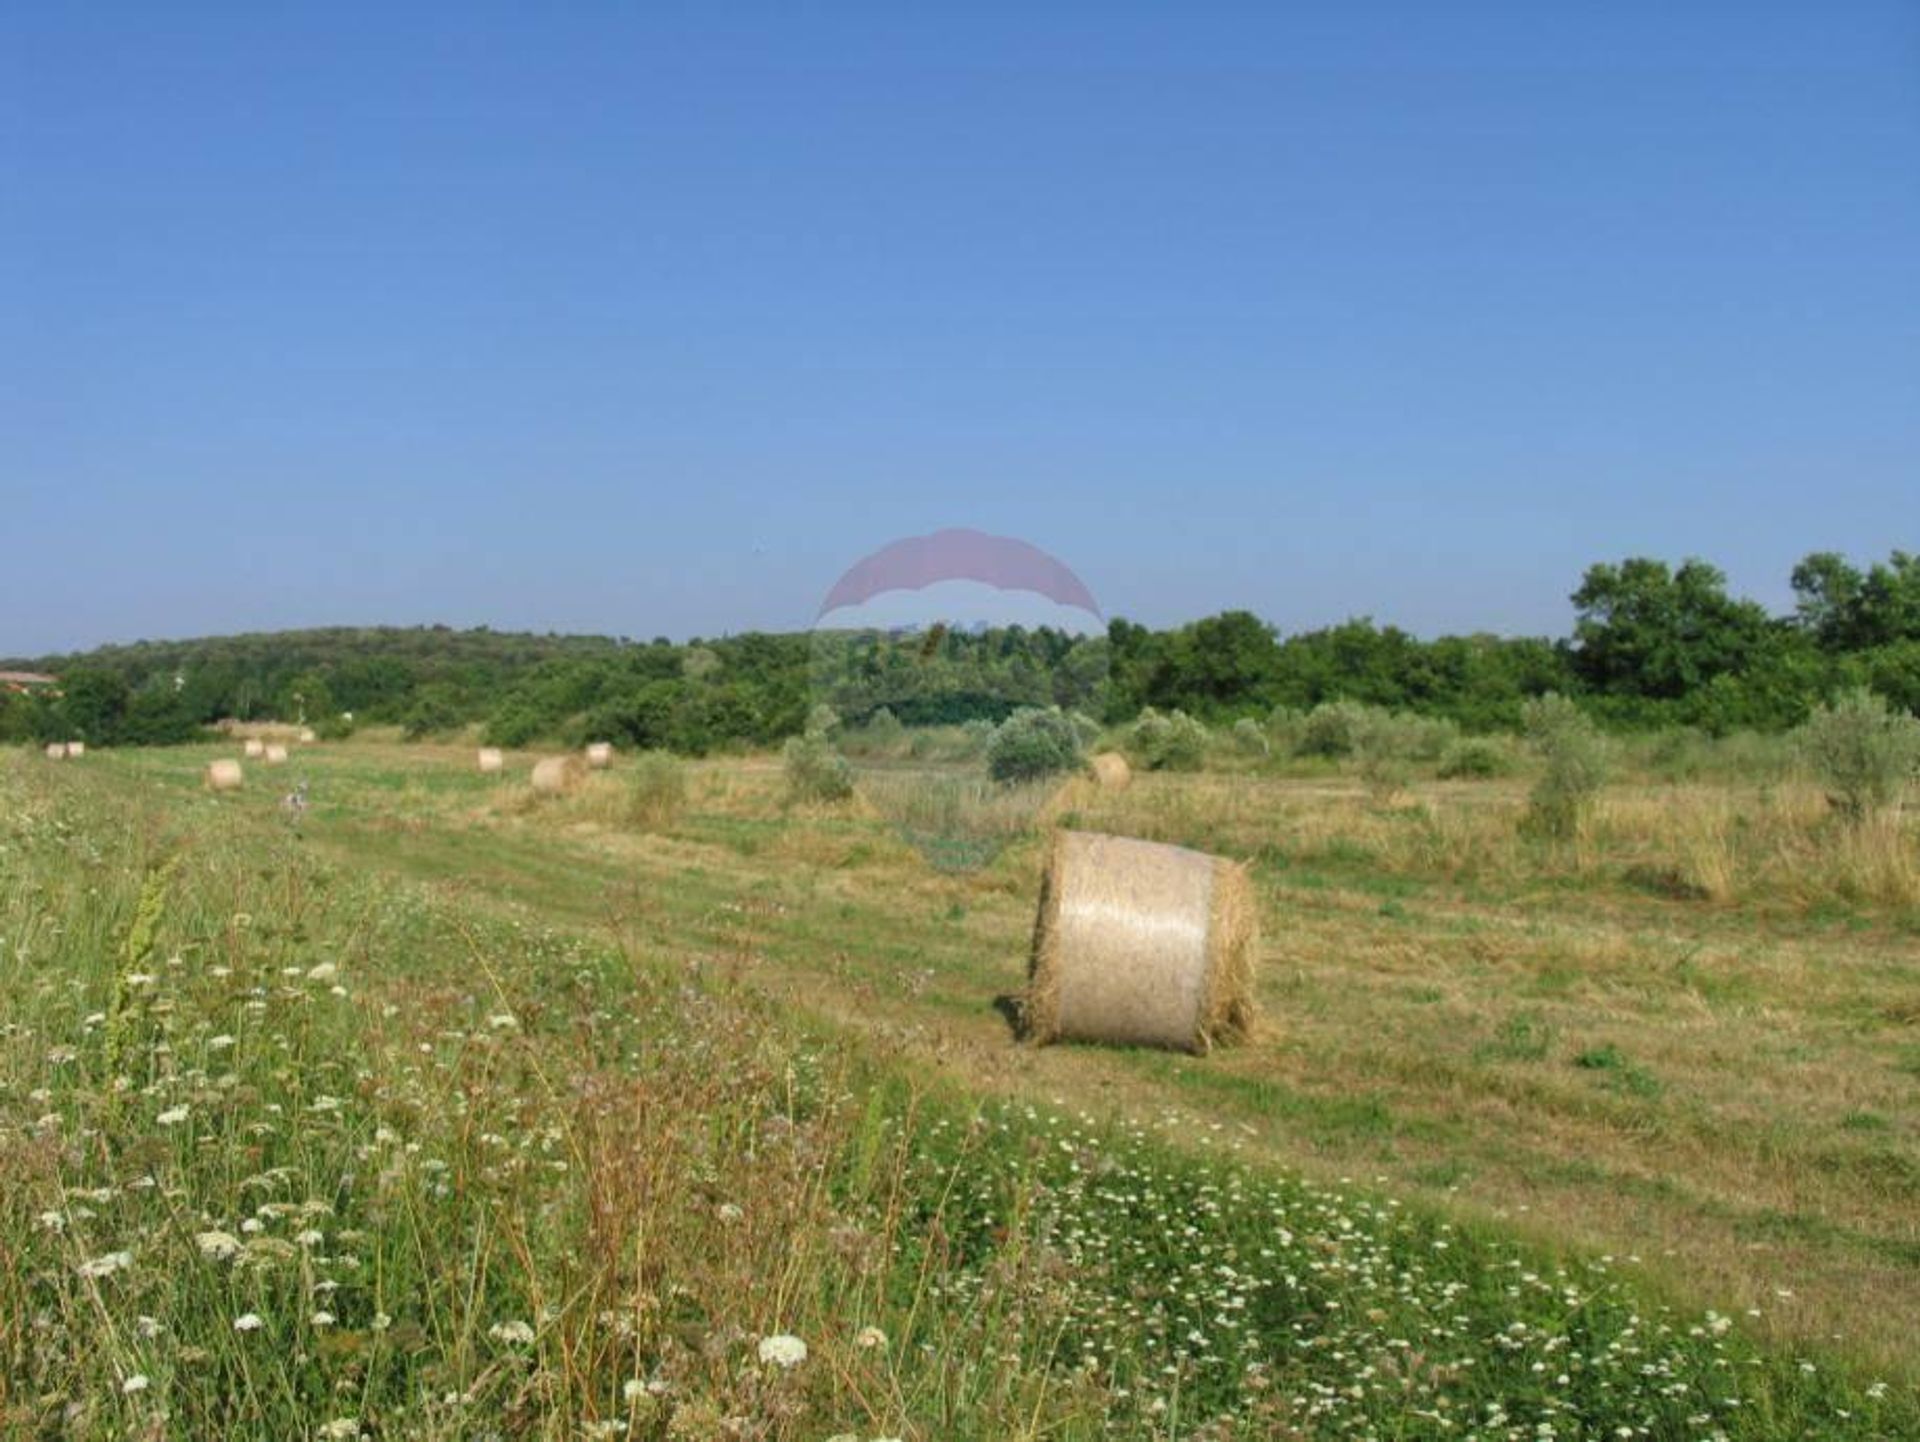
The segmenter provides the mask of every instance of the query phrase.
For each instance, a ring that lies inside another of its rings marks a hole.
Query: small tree
[[[1267,736],[1257,721],[1249,717],[1244,717],[1234,723],[1231,733],[1235,746],[1244,754],[1265,759],[1270,755],[1270,746]]]
[[[1920,719],[1890,708],[1883,698],[1861,687],[1843,692],[1831,706],[1819,706],[1798,733],[1801,751],[1827,791],[1830,804],[1850,822],[1860,823],[1896,805],[1920,766]]]
[[[988,772],[995,781],[1010,783],[1035,780],[1079,768],[1084,760],[1080,734],[1070,717],[1057,708],[1029,708],[1016,711],[996,730],[986,749]]]
[[[1142,712],[1132,731],[1131,748],[1146,768],[1152,770],[1190,771],[1200,769],[1204,761],[1209,736],[1203,724],[1179,710],[1164,713],[1148,708]]]
[[[783,765],[790,799],[801,801],[837,802],[851,795],[853,788],[852,772],[848,762],[823,735],[810,733],[789,738],[783,748]]]
[[[631,770],[629,817],[634,825],[643,830],[660,830],[671,824],[677,817],[684,806],[688,791],[686,767],[679,759],[664,751],[641,752],[634,760]]]
[[[1529,822],[1544,834],[1562,839],[1576,835],[1608,777],[1609,761],[1607,744],[1589,717],[1571,701],[1553,692],[1525,702],[1521,713],[1528,742],[1544,762],[1544,769],[1530,795]]]

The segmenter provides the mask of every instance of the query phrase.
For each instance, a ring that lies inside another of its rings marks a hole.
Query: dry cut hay
[[[243,741],[243,756],[248,759],[260,759],[265,753],[265,744],[261,739],[249,737]]]
[[[67,758],[68,752],[66,745],[59,743],[48,743],[45,748],[45,757],[50,760],[63,760]]]
[[[1105,752],[1094,756],[1089,763],[1092,777],[1101,788],[1119,789],[1131,784],[1131,768],[1124,757],[1114,752]]]
[[[595,742],[589,744],[586,749],[587,764],[594,769],[605,769],[610,766],[613,753],[612,744],[605,742]]]
[[[569,793],[578,787],[584,779],[587,768],[578,756],[571,755],[545,757],[535,764],[531,776],[531,784],[535,792],[548,795]]]
[[[501,772],[504,767],[504,754],[499,748],[483,747],[478,750],[477,757],[478,770],[484,774],[493,774]]]
[[[1244,1039],[1253,1023],[1252,962],[1258,920],[1245,868],[1224,858],[1160,843],[1086,832],[1057,832],[1045,874],[1035,926],[1024,1031],[1036,1043],[1062,1039],[1157,1046],[1199,1053]]]
[[[229,757],[211,762],[204,773],[204,781],[207,789],[218,792],[239,789],[243,783],[243,770],[240,762]]]
[[[275,766],[285,764],[288,759],[288,749],[285,745],[276,743],[268,743],[264,749],[263,760],[266,765]]]

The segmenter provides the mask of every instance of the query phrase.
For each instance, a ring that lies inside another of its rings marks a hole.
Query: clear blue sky
[[[1293,630],[1365,613],[1421,631],[1565,632],[1580,569],[1627,553],[1709,557],[1746,593],[1784,608],[1787,570],[1810,548],[1870,557],[1920,545],[1920,6],[1911,3],[1309,4],[366,6],[13,4],[0,24],[0,654],[284,625],[423,621],[648,635],[803,627],[843,566],[891,538],[957,525],[1023,536],[1071,563],[1109,611],[1161,624],[1241,605]]]

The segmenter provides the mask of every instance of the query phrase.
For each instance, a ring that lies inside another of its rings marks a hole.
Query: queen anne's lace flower
[[[805,1361],[808,1355],[808,1345],[799,1337],[789,1334],[775,1334],[763,1338],[758,1344],[758,1356],[761,1363],[786,1368],[794,1367]]]

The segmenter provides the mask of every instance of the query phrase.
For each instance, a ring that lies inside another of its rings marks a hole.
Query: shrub
[[[1298,752],[1306,721],[1306,713],[1297,708],[1285,705],[1277,705],[1270,712],[1265,723],[1265,731],[1273,749],[1284,755]]]
[[[1862,687],[1843,692],[1831,706],[1819,706],[1798,733],[1802,753],[1827,791],[1831,806],[1850,821],[1861,822],[1896,805],[1920,766],[1920,719],[1889,708],[1884,699]]]
[[[1131,748],[1146,770],[1198,771],[1203,764],[1209,737],[1203,724],[1179,710],[1163,713],[1147,707],[1136,721],[1131,734]]]
[[[688,789],[685,764],[667,752],[655,750],[640,753],[632,762],[629,803],[629,820],[643,830],[658,830],[670,825],[685,807]]]
[[[1093,747],[1102,734],[1102,726],[1095,720],[1080,710],[1071,710],[1066,713],[1069,721],[1073,727],[1082,750],[1087,750]]]
[[[456,694],[450,686],[438,683],[423,687],[416,693],[414,701],[402,720],[402,733],[405,740],[419,740],[429,735],[457,730],[466,720]]]
[[[839,713],[830,705],[824,702],[817,702],[808,711],[804,726],[805,734],[830,738],[840,730],[842,722]]]
[[[1512,770],[1512,761],[1506,749],[1488,738],[1470,738],[1455,742],[1441,758],[1437,773],[1442,779],[1489,778],[1504,775]]]
[[[1080,768],[1084,758],[1080,734],[1070,717],[1057,708],[1016,710],[997,730],[988,744],[986,754],[989,775],[998,782],[1028,781]]]
[[[1589,717],[1573,702],[1557,694],[1549,693],[1524,703],[1522,711],[1524,729],[1530,745],[1544,761],[1544,769],[1530,795],[1529,823],[1543,833],[1560,839],[1575,836],[1607,779],[1609,760],[1607,744]]]
[[[1242,718],[1235,723],[1231,731],[1231,737],[1236,748],[1245,755],[1265,758],[1271,754],[1270,743],[1260,724],[1251,718]]]
[[[322,741],[336,741],[348,739],[354,735],[357,723],[352,712],[334,712],[318,720],[313,727],[316,737]]]
[[[851,768],[846,760],[823,735],[807,734],[787,739],[783,749],[783,765],[790,800],[831,802],[843,800],[853,792],[853,778]]]
[[[1357,702],[1342,700],[1316,706],[1306,717],[1301,726],[1297,748],[1298,754],[1333,758],[1348,756],[1354,751],[1359,731],[1373,714],[1374,709]]]
[[[1411,756],[1418,732],[1409,723],[1413,718],[1398,717],[1381,710],[1361,708],[1350,729],[1350,748],[1357,761],[1360,776],[1376,799],[1385,800],[1404,790],[1411,781]]]

